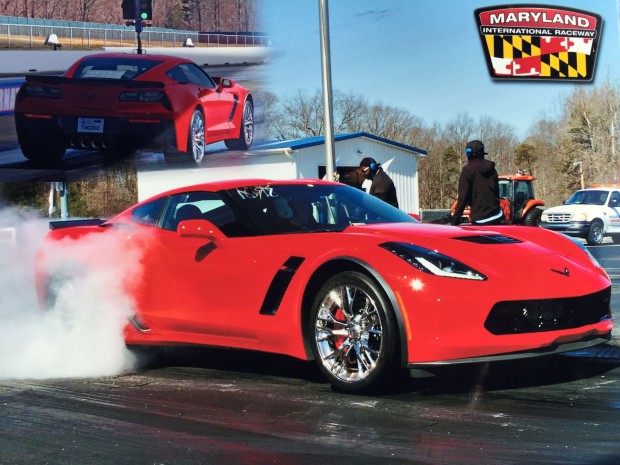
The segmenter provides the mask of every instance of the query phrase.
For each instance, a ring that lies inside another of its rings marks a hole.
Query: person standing
[[[472,140],[467,143],[466,148],[467,163],[463,168],[459,178],[457,203],[451,219],[451,224],[456,226],[460,223],[465,206],[470,205],[470,217],[473,225],[495,225],[500,224],[503,214],[500,206],[498,174],[495,168],[495,163],[484,158],[485,152],[484,144],[479,140]]]
[[[364,157],[361,161],[359,166],[365,178],[371,181],[371,184],[368,193],[392,205],[397,208],[399,207],[395,186],[392,180],[382,168],[380,164],[370,157]]]

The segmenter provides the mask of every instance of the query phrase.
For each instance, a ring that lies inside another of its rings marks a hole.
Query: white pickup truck
[[[546,210],[542,214],[540,226],[545,228],[563,233],[570,236],[583,238],[591,245],[601,244],[605,236],[610,236],[615,243],[620,243],[620,185],[604,185],[591,187],[577,191],[561,206],[553,207]]]

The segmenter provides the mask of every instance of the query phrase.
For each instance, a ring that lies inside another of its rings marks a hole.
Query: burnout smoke
[[[133,368],[136,361],[124,344],[123,329],[132,310],[132,301],[125,291],[127,282],[140,272],[140,258],[137,253],[123,249],[124,239],[116,234],[91,234],[79,240],[61,241],[46,249],[46,268],[53,271],[56,299],[46,310],[37,302],[35,286],[35,264],[37,252],[48,229],[47,220],[27,219],[10,209],[0,209],[0,379],[104,376],[123,373]],[[88,264],[98,264],[96,273]]]

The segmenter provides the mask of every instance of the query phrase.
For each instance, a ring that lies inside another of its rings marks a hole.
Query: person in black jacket
[[[365,178],[372,181],[369,191],[370,194],[398,208],[398,203],[395,185],[391,179],[378,163],[372,157],[366,157],[361,160],[360,165],[361,170]]]
[[[462,214],[466,206],[470,205],[471,212],[470,216],[472,224],[479,225],[493,225],[500,224],[503,214],[500,206],[498,174],[495,168],[495,163],[484,158],[485,152],[484,144],[478,140],[472,140],[466,144],[466,154],[469,162],[463,167],[460,175],[458,187],[458,200],[451,219],[451,225],[458,225],[461,221]]]

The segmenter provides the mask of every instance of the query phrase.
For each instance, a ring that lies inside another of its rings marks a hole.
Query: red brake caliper
[[[334,338],[334,344],[336,349],[340,349],[342,345],[347,338],[345,335],[335,335]],[[342,322],[346,322],[346,318],[341,308],[338,306],[333,316],[335,320]]]

